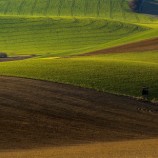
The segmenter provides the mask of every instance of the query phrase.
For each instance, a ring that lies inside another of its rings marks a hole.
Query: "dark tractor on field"
[[[148,100],[149,96],[149,88],[147,87],[143,87],[142,90],[142,97],[146,100]]]
[[[143,3],[143,0],[129,0],[129,5],[130,9],[134,12],[140,12],[142,3]]]
[[[6,53],[0,52],[0,58],[7,58],[8,56]]]

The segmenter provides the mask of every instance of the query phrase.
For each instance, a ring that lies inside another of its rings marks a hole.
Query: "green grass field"
[[[145,16],[141,14],[136,14],[131,12],[128,6],[128,0],[0,0],[0,11],[1,15],[17,15],[38,16],[57,16],[86,17],[103,17],[109,19],[119,20],[121,21],[142,22],[151,22],[156,18],[148,16]]]
[[[132,35],[136,35],[141,32],[149,30],[143,26],[139,26],[131,24],[128,24],[120,22],[109,21],[101,19],[100,20],[92,18],[85,18],[87,19],[79,18],[44,18],[36,17],[32,18],[20,17],[8,17],[2,16],[0,19],[1,24],[0,27],[0,49],[1,51],[10,53],[11,55],[22,54],[35,54],[47,56],[54,55],[52,56],[57,56],[74,54],[78,54],[85,51],[94,50],[102,45],[122,39],[125,37],[128,37]]]
[[[112,54],[101,56],[88,57],[64,58],[43,58],[31,59],[23,61],[16,61],[8,63],[0,63],[0,75],[17,76],[37,79],[46,80],[63,83],[66,83],[95,89],[101,91],[114,93],[139,97],[141,96],[141,89],[144,85],[150,87],[150,99],[153,100],[158,98],[158,56],[157,52],[149,52],[145,53]]]
[[[0,52],[7,52],[10,56],[34,54],[40,55],[34,59],[30,59],[23,61],[17,61],[4,63],[0,63],[0,75],[16,76],[47,80],[52,81],[72,84],[95,89],[102,91],[139,97],[141,88],[143,86],[149,86],[151,90],[150,99],[158,98],[158,63],[157,65],[158,59],[157,51],[153,52],[126,54],[109,55],[90,57],[85,57],[65,58],[55,59],[52,57],[60,57],[74,55],[105,48],[141,40],[153,38],[158,36],[158,19],[152,16],[134,13],[129,10],[127,0],[63,0],[0,0]]]
[[[158,21],[156,17],[147,15],[139,14],[131,12],[128,6],[128,0],[63,0],[65,1],[57,0],[4,0],[0,0],[0,51],[6,52],[11,55],[15,55],[19,54],[23,55],[30,54],[35,54],[45,56],[62,56],[78,54],[113,46],[149,38],[156,37],[158,33]]]
[[[146,24],[139,24],[125,23],[117,21],[109,20],[102,19],[90,18],[52,17],[40,17],[4,16],[0,16],[0,52],[7,52],[8,54],[13,56],[18,55],[23,55],[34,54],[42,56],[63,56],[79,54],[92,51],[123,44],[150,38],[157,37],[158,32],[157,25],[153,24],[149,26]]]

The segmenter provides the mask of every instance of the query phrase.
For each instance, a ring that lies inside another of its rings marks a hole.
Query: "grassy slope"
[[[89,51],[121,44],[128,42],[140,40],[147,38],[156,37],[158,33],[158,26],[156,22],[153,18],[143,15],[132,13],[127,7],[127,1],[117,0],[102,0],[100,4],[101,7],[98,14],[96,7],[96,0],[90,1],[82,0],[76,0],[78,8],[73,9],[69,7],[73,5],[72,1],[49,0],[50,4],[46,7],[45,3],[49,1],[36,0],[7,0],[3,1],[1,0],[0,3],[1,12],[0,23],[0,47],[1,51],[6,51],[12,55],[21,54],[39,54],[45,56],[64,56],[74,54],[83,53]],[[52,60],[48,59],[40,59],[6,63],[0,63],[0,75],[7,75],[19,76],[49,80],[83,86],[93,88],[100,90],[129,95],[139,96],[140,88],[145,85],[151,87],[151,98],[158,98],[157,89],[157,71],[158,67],[154,60],[157,58],[157,53],[152,53],[141,54],[137,54],[133,61],[126,60],[127,54],[126,57],[124,55],[116,56],[114,60],[112,56],[96,57],[92,57],[69,59]],[[150,27],[151,29],[145,29],[140,26]],[[110,19],[107,21],[102,19],[97,17],[99,17]],[[63,2],[61,7],[59,2]],[[94,18],[84,18],[89,16]],[[73,16],[82,16],[76,18]],[[135,23],[139,25],[133,25],[132,23]],[[145,62],[141,61],[145,58]],[[102,8],[107,7],[106,10]],[[54,16],[61,16],[55,18]],[[123,23],[119,21],[125,21]]]
[[[0,17],[0,23],[1,21],[0,30],[0,49],[1,51],[10,53],[11,55],[22,54],[41,54],[46,56],[51,55],[58,56],[63,55],[76,54],[81,52],[85,49],[89,50],[90,49],[95,49],[106,43],[112,42],[114,39],[117,40],[131,35],[135,35],[146,30],[145,28],[139,27],[137,25],[127,24],[120,22],[109,21],[101,19],[100,20],[88,18],[87,19],[81,18],[63,18],[47,18],[33,17],[35,18],[27,17],[8,17],[2,16],[4,17]]]
[[[141,14],[137,14],[130,11],[128,7],[128,0],[63,0],[65,1],[57,0],[4,0],[0,0],[0,36],[0,51],[8,52],[12,55],[21,54],[42,54],[45,56],[53,55],[54,56],[68,55],[82,53],[113,46],[133,41],[136,41],[157,36],[158,32],[157,19],[153,17]],[[146,31],[140,26],[134,26],[132,23],[143,25],[143,27],[154,27],[154,29],[146,30]],[[104,21],[103,18],[109,20],[111,21]],[[88,17],[94,17],[91,19]],[[124,24],[120,22],[121,20]]]
[[[128,5],[128,0],[0,0],[0,13],[3,15],[14,15],[43,16],[68,16],[95,17],[102,17],[110,19],[125,21],[138,22],[149,22],[153,21],[154,18],[151,17],[133,13],[129,10]]]
[[[86,57],[70,58],[66,59],[64,58],[58,59],[48,58],[34,59],[22,61],[6,63],[1,63],[0,66],[1,72],[0,70],[0,75],[6,75],[26,77],[52,81],[72,84],[96,89],[101,91],[105,91],[122,94],[137,96],[137,97],[141,95],[141,88],[144,86],[149,86],[151,91],[150,96],[151,99],[158,98],[158,64],[158,54],[155,52],[147,52],[149,53],[114,54],[110,54],[102,56],[90,57]]]

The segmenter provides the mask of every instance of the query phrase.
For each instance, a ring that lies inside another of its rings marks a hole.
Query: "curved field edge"
[[[147,86],[150,90],[150,100],[156,102],[158,98],[158,62],[158,56],[157,52],[148,52],[144,53],[109,54],[100,56],[85,57],[65,58],[59,58],[55,59],[50,57],[46,58],[29,59],[22,61],[17,61],[6,63],[0,63],[0,75],[15,76],[45,80],[62,83],[64,83],[95,89],[99,91],[108,92],[117,94],[126,95],[137,97],[141,97],[141,93],[142,87]]]
[[[153,16],[138,14],[131,11],[128,5],[128,0],[90,0],[92,1],[86,0],[63,0],[65,1],[57,0],[44,0],[46,1],[40,0],[0,0],[0,14],[3,15],[9,15],[38,16],[46,16],[44,17],[53,16],[57,16],[84,17],[89,17],[104,18],[117,20],[121,21],[125,21],[141,23],[148,22],[152,23],[157,19]]]
[[[104,54],[117,53],[138,52],[157,51],[158,49],[158,44],[157,46],[158,40],[158,38],[151,38],[153,39],[143,40],[136,42],[131,43],[117,46],[110,48],[108,48],[100,50],[87,53],[83,54],[81,54],[82,56],[93,55],[99,55]]]
[[[154,28],[150,28],[145,25],[143,26],[135,24],[127,23],[123,23],[118,21],[101,19],[91,18],[77,18],[55,17],[39,17],[5,16],[0,16],[0,23],[1,21],[0,30],[0,44],[1,46],[0,51],[6,52],[10,55],[17,55],[36,54],[44,56],[66,56],[85,53],[88,52],[101,49],[132,42],[155,37],[158,33],[158,29]]]

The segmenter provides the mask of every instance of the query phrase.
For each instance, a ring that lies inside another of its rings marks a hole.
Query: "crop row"
[[[9,53],[19,53],[23,54],[27,53],[32,54],[44,54],[48,52],[54,54],[54,51],[61,51],[65,52],[70,51],[70,52],[75,49],[79,49],[92,48],[101,44],[104,44],[115,40],[120,39],[129,35],[137,33],[144,30],[144,29],[135,25],[124,24],[120,22],[112,22],[104,20],[84,19],[63,19],[41,18],[17,18],[1,17],[0,20],[1,25],[0,26],[0,41],[1,51],[5,51]],[[34,50],[36,45],[36,50]]]
[[[145,21],[152,21],[152,18],[146,16],[140,15],[130,12],[129,8],[128,7],[128,2],[125,0],[4,0],[6,1],[0,0],[0,14],[9,15],[32,15],[53,16],[74,16],[72,17],[79,16],[98,17],[102,17],[119,20],[124,21],[142,22]]]

